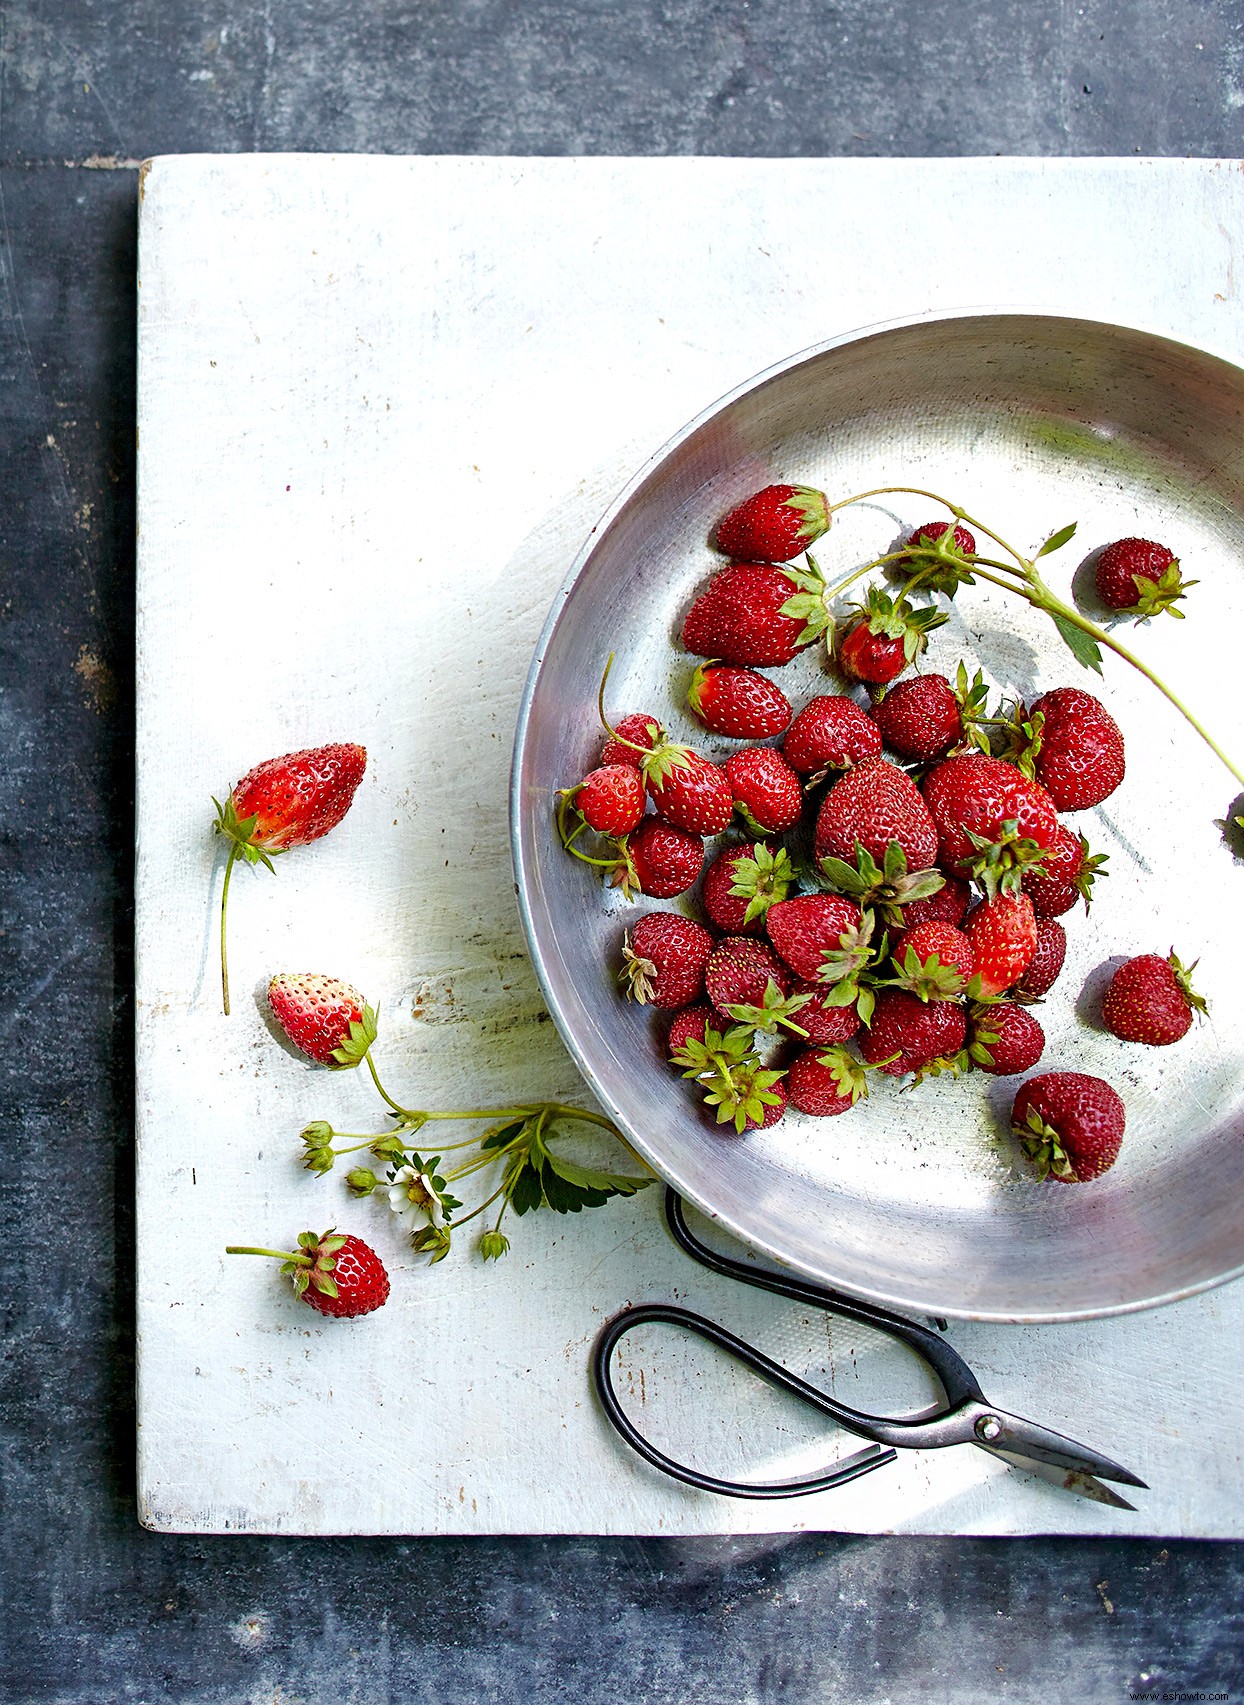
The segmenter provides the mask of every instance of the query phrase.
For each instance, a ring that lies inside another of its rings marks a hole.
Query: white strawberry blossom
[[[387,1192],[390,1209],[416,1229],[426,1221],[438,1229],[445,1225],[445,1214],[442,1202],[429,1173],[416,1171],[412,1165],[404,1165],[396,1171]]]

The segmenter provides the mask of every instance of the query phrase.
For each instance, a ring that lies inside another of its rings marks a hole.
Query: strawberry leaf
[[[1067,618],[1055,612],[1050,612],[1055,627],[1077,660],[1083,666],[1102,674],[1102,661],[1100,649],[1095,639]]]
[[[1072,523],[1058,530],[1049,536],[1039,549],[1034,560],[1039,559],[1060,549],[1067,544],[1074,535],[1077,529],[1077,523]]]

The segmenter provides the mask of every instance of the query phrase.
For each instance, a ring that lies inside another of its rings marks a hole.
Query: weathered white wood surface
[[[681,1489],[648,1470],[617,1442],[589,1398],[585,1358],[600,1320],[639,1298],[689,1300],[859,1404],[922,1399],[919,1384],[865,1335],[700,1273],[664,1237],[656,1191],[568,1221],[544,1215],[516,1223],[512,1255],[485,1269],[467,1248],[427,1271],[383,1208],[299,1171],[297,1131],[312,1115],[367,1131],[379,1112],[364,1075],[318,1073],[278,1045],[262,1017],[265,978],[276,969],[322,969],[350,978],[382,1006],[382,1067],[413,1104],[446,1106],[583,1094],[542,1007],[515,917],[506,833],[506,776],[516,699],[547,604],[588,528],[637,463],[709,400],[774,359],[846,328],[943,304],[1040,304],[1155,326],[1244,359],[1235,251],[1244,223],[1244,178],[1237,163],[1160,161],[865,161],[410,159],[258,156],[161,158],[145,174],[141,221],[138,930],[140,1498],[142,1520],[160,1530],[310,1533],[689,1533],[799,1529],[981,1533],[1094,1532],[1234,1536],[1244,1533],[1237,1392],[1244,1356],[1244,1288],[1236,1285],[1157,1313],[1067,1328],[951,1327],[994,1401],[1100,1445],[1151,1481],[1130,1518],[1049,1489],[968,1448],[917,1455],[819,1499],[747,1505]],[[262,756],[340,737],[366,743],[370,772],[342,829],[266,874],[237,873],[231,910],[236,1012],[220,1016],[213,925],[221,871],[207,801]],[[652,1339],[629,1352],[630,1383],[660,1435],[711,1467],[791,1473],[842,1447],[704,1351]],[[276,1243],[333,1221],[374,1241],[394,1273],[392,1302],[354,1326],[319,1321],[262,1264],[223,1256],[227,1241]]]

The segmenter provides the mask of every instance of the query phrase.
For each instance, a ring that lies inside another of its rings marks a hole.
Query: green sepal
[[[924,1002],[956,998],[964,991],[967,980],[954,966],[943,964],[935,951],[922,961],[914,947],[908,944],[901,962],[896,958],[892,960],[896,970],[896,975],[882,980],[882,986],[893,986],[915,995]]]
[[[732,867],[733,880],[729,892],[734,897],[748,899],[743,922],[750,923],[765,915],[769,907],[785,899],[795,881],[795,871],[785,847],[774,852],[768,845],[755,845],[749,857],[736,859]]]
[[[1036,1169],[1038,1179],[1043,1180],[1051,1174],[1063,1180],[1078,1181],[1078,1177],[1063,1146],[1060,1134],[1043,1121],[1035,1108],[1028,1108],[1025,1124],[1014,1123],[1013,1128],[1025,1153]]]
[[[782,571],[796,587],[796,592],[780,606],[780,613],[790,618],[803,620],[805,624],[797,639],[799,646],[812,643],[822,637],[832,625],[832,616],[829,607],[825,577],[809,551],[804,555],[809,568],[805,572],[788,565],[783,566]]]
[[[351,1069],[362,1063],[378,1034],[377,1013],[370,1005],[364,1004],[361,1021],[350,1021],[347,1037],[332,1052],[333,1069]]]
[[[1146,622],[1156,615],[1166,613],[1178,619],[1184,619],[1185,612],[1176,607],[1176,602],[1184,597],[1187,589],[1200,582],[1182,579],[1179,563],[1177,558],[1163,572],[1157,580],[1139,574],[1131,576],[1138,592],[1136,604],[1122,613],[1133,615],[1138,622]]]
[[[346,1174],[345,1183],[352,1194],[359,1197],[370,1195],[379,1186],[380,1181],[369,1168],[356,1167]]]
[[[988,713],[988,687],[979,668],[970,680],[965,663],[961,659],[957,667],[953,692],[959,706],[962,728],[961,744],[990,755],[992,748],[988,730],[982,724]]]
[[[272,859],[284,852],[284,848],[265,848],[257,845],[251,840],[259,821],[258,812],[244,819],[238,818],[232,792],[222,804],[212,796],[217,815],[212,830],[223,835],[232,842],[242,857],[253,866],[261,864],[270,871],[274,870]]]
[[[1172,950],[1168,956],[1168,960],[1177,982],[1192,1011],[1198,1019],[1208,1011],[1208,1002],[1192,987],[1191,978],[1199,963],[1199,959],[1186,968]]]
[[[429,1254],[431,1258],[429,1265],[434,1265],[450,1253],[452,1234],[449,1225],[438,1227],[428,1223],[413,1233],[411,1239],[412,1245],[416,1252]]]
[[[942,593],[952,599],[961,585],[975,585],[975,579],[971,571],[974,558],[964,553],[955,540],[955,525],[953,521],[944,526],[942,532],[934,538],[920,536],[915,544],[909,547],[898,565],[905,576],[908,590],[920,588]]]
[[[819,860],[819,869],[825,885],[853,899],[862,907],[874,906],[886,924],[902,927],[902,908],[916,900],[929,897],[945,886],[942,873],[932,869],[909,874],[905,852],[897,840],[888,843],[881,868],[857,838],[855,868],[842,860],[828,856]]]
[[[1017,893],[1021,891],[1023,874],[1029,871],[1044,871],[1048,850],[1029,837],[1021,837],[1018,832],[1018,819],[1009,819],[1002,824],[1000,837],[993,841],[964,827],[963,831],[974,850],[973,856],[960,860],[958,867],[960,871],[971,876],[985,891],[989,899],[995,899],[999,893]]]
[[[795,1020],[795,1015],[814,998],[807,993],[784,996],[775,979],[769,978],[760,1004],[726,1004],[723,1008],[726,1014],[748,1029],[770,1035],[777,1035],[781,1026],[800,1036],[805,1038],[807,1033]]]
[[[496,1260],[508,1253],[510,1246],[509,1239],[497,1229],[491,1229],[483,1233],[479,1240],[479,1252],[484,1260]]]

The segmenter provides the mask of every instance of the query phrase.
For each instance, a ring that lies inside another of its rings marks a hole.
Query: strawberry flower
[[[440,1230],[446,1223],[445,1204],[430,1170],[417,1170],[415,1166],[408,1164],[398,1168],[387,1191],[390,1209],[417,1231],[425,1222]]]

